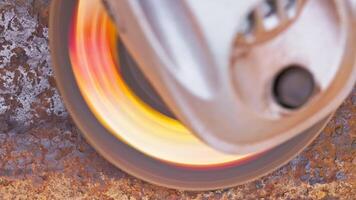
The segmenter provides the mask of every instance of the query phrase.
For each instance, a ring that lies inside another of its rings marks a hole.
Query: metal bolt
[[[306,69],[296,65],[288,67],[284,70],[276,77],[273,88],[276,101],[282,106],[289,109],[297,109],[301,107],[306,103],[307,103],[310,98],[313,94],[315,90],[315,81],[313,75]]]

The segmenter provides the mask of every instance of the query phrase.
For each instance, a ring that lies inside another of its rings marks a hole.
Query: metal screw
[[[313,75],[306,69],[297,65],[292,66],[288,67],[279,74],[276,78],[273,86],[274,94],[276,101],[282,106],[289,109],[296,109],[302,107],[306,103],[307,103],[310,98],[313,94],[315,90],[315,81]]]

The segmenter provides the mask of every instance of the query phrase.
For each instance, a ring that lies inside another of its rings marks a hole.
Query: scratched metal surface
[[[334,118],[316,141],[300,155],[288,164],[271,174],[260,179],[244,185],[223,190],[204,192],[183,192],[154,186],[136,179],[115,168],[98,155],[84,140],[68,115],[57,91],[51,68],[48,44],[48,6],[51,0],[0,0],[0,199],[184,199],[254,199],[258,198],[271,199],[356,199],[356,88],[337,112]]]

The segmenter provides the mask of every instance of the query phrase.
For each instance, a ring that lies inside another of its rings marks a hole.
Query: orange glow
[[[147,155],[155,158],[178,166],[202,168],[210,168],[218,166],[230,166],[252,158],[252,155],[230,155],[224,154],[213,149],[199,140],[186,128],[179,122],[163,115],[154,110],[139,99],[135,95],[125,83],[120,75],[119,68],[116,61],[117,57],[116,46],[117,34],[114,26],[110,20],[99,0],[80,0],[78,6],[76,17],[72,28],[70,46],[70,56],[76,80],[79,87],[84,98],[91,110],[99,121],[114,135],[119,139],[124,142]]]

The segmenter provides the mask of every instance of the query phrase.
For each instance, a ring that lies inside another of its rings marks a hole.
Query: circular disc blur
[[[183,164],[167,162],[167,160],[154,157],[141,150],[114,134],[97,116],[92,110],[82,92],[74,73],[73,63],[70,57],[71,26],[73,25],[73,16],[78,10],[78,1],[70,0],[60,0],[58,1],[53,1],[51,8],[50,29],[50,41],[52,57],[54,65],[54,70],[59,88],[69,112],[87,140],[100,154],[113,164],[130,174],[149,182],[159,185],[173,188],[189,190],[204,190],[224,188],[240,184],[262,176],[274,170],[287,162],[300,152],[317,136],[320,131],[327,123],[328,119],[323,120],[301,134],[287,142],[258,156],[245,156],[245,159],[238,159],[238,163],[234,162],[236,159],[231,159],[232,163],[225,159],[215,164],[211,162],[204,165],[187,165],[182,158]],[[209,157],[209,153],[204,156]]]

